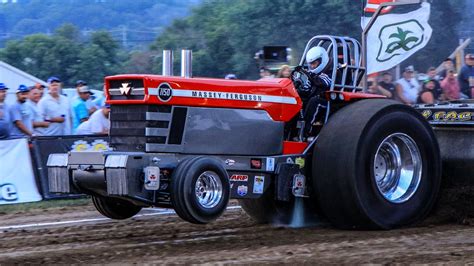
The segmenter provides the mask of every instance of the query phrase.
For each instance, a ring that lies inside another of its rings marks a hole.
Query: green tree
[[[92,84],[100,83],[103,79],[104,75],[108,70],[109,66],[107,59],[107,55],[105,51],[99,46],[95,44],[92,44],[87,46],[80,51],[78,63],[72,67],[77,76],[77,79],[82,79]]]
[[[76,28],[70,25],[65,25],[57,30],[54,35],[50,36],[42,34],[37,34],[28,36],[21,40],[9,42],[4,49],[0,49],[0,59],[39,78],[46,79],[50,76],[54,75],[60,77],[66,86],[73,86],[74,82],[79,79],[83,79],[92,84],[102,84],[104,76],[120,73],[122,71],[123,63],[129,58],[127,54],[120,53],[118,45],[109,33],[101,31],[92,33],[89,40],[85,42],[79,42],[80,37],[79,32]]]
[[[192,15],[187,18],[174,22],[156,41],[150,48],[157,51],[164,49],[171,49],[178,50],[184,48],[193,49],[195,58],[193,68],[196,76],[207,76],[222,77],[227,73],[236,73],[239,77],[248,78],[254,78],[258,75],[256,65],[253,59],[255,52],[265,45],[286,45],[292,47],[296,53],[301,52],[307,40],[316,34],[337,34],[346,35],[360,31],[358,23],[354,23],[360,14],[358,11],[359,5],[348,5],[347,1],[299,0],[248,0],[244,1],[218,0],[208,0],[192,11]]]
[[[111,63],[115,63],[117,50],[118,50],[118,45],[117,43],[108,32],[104,31],[97,31],[91,34],[90,42],[92,45],[96,45],[102,49],[111,62]]]
[[[31,34],[41,33],[49,34],[66,22],[75,25],[81,30],[95,31],[106,29],[114,32],[117,39],[121,37],[120,29],[127,28],[128,47],[137,47],[148,46],[159,33],[162,28],[170,24],[174,18],[183,17],[187,15],[191,6],[197,4],[202,0],[135,0],[131,1],[117,0],[102,1],[90,0],[22,0],[15,3],[1,3],[0,8],[0,33],[7,32],[11,34],[11,38],[19,38]],[[2,38],[0,45],[4,45]]]
[[[153,59],[155,58],[155,54],[148,51],[143,52],[141,51],[134,51],[129,54],[129,58],[128,59],[125,63],[122,70],[126,73],[142,74],[146,74],[157,73],[161,74],[161,71],[154,72],[153,65]]]
[[[0,59],[38,77],[45,79],[49,76],[54,75],[62,77],[67,84],[71,75],[69,72],[68,67],[76,63],[79,48],[75,43],[62,37],[54,36],[51,37],[41,34],[26,36],[23,40],[10,42],[7,44],[6,48],[2,49],[0,53]]]
[[[64,24],[55,30],[55,35],[72,41],[79,42],[80,40],[80,33],[78,28],[72,24],[68,23]]]
[[[361,4],[347,0],[208,0],[193,10],[189,17],[176,21],[160,35],[150,48],[159,54],[162,49],[172,49],[178,51],[183,48],[192,49],[194,53],[193,71],[196,76],[204,76],[221,77],[227,73],[236,73],[241,78],[257,78],[257,72],[256,65],[253,59],[255,52],[265,45],[285,45],[293,48],[293,56],[300,57],[306,43],[312,36],[324,34],[356,37],[360,40],[361,30],[360,26]],[[417,53],[403,64],[414,64],[419,68],[425,69],[430,65],[440,63],[457,45],[458,40],[456,28],[460,21],[463,2],[454,0],[433,1],[430,23],[433,28],[433,36],[427,47]],[[161,69],[160,60],[155,60],[155,70]]]
[[[93,32],[89,42],[84,45],[78,56],[78,62],[72,67],[74,74],[75,72],[74,78],[87,80],[90,84],[98,84],[102,83],[105,76],[120,73],[123,65],[118,55],[118,45],[114,39],[112,38],[110,34],[104,31]]]

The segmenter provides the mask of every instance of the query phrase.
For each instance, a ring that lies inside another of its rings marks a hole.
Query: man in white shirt
[[[39,111],[38,104],[43,95],[43,91],[36,86],[32,86],[31,88],[30,86],[29,98],[26,103],[30,107],[32,111],[33,127],[33,132],[35,136],[40,136],[44,135],[44,130],[51,124],[48,122],[44,121],[43,117],[41,116]]]
[[[48,80],[49,93],[47,94],[39,101],[38,106],[39,112],[45,121],[50,123],[49,127],[45,128],[44,135],[48,136],[61,135],[67,135],[71,134],[70,115],[70,106],[67,97],[60,94],[61,84],[61,79],[54,77],[50,77]]]
[[[16,92],[17,100],[14,104],[10,106],[10,115],[12,124],[11,131],[11,138],[16,138],[33,137],[33,122],[32,111],[26,103],[27,99],[28,99],[29,89],[26,85],[20,85]]]
[[[404,69],[403,78],[399,79],[396,83],[396,96],[399,100],[405,104],[414,104],[417,102],[418,94],[420,90],[420,86],[418,82],[414,77],[414,69],[412,65]]]
[[[110,122],[109,118],[110,110],[110,106],[106,104],[104,107],[98,110],[92,114],[88,120],[80,124],[76,130],[76,134],[80,135],[99,134],[108,134],[110,127]]]

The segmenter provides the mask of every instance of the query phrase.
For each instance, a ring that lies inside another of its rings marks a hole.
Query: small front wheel
[[[103,215],[109,218],[118,220],[127,219],[132,217],[138,213],[142,208],[122,199],[101,197],[99,196],[92,196],[92,201],[96,209]]]
[[[229,201],[230,189],[228,174],[221,162],[215,159],[207,157],[198,157],[184,161],[177,166],[172,175],[171,188],[171,199],[174,209],[181,218],[192,223],[205,224],[217,219],[225,210]]]

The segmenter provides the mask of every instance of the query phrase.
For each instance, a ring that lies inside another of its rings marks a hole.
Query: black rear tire
[[[191,223],[202,224],[208,223],[218,218],[226,210],[230,195],[230,186],[228,174],[221,162],[213,158],[200,156],[181,162],[174,171],[172,175],[171,186],[171,202],[177,214],[183,219]],[[201,201],[198,195],[197,189],[200,179],[210,187],[215,187],[218,192],[211,194],[203,189]]]
[[[109,218],[118,220],[127,219],[132,217],[138,213],[142,208],[142,207],[134,205],[131,203],[121,199],[113,198],[109,198],[97,196],[92,196],[92,201],[96,209],[103,215]]]
[[[354,228],[367,229],[389,229],[412,224],[418,222],[428,215],[436,200],[441,181],[441,165],[439,149],[435,136],[430,126],[422,116],[412,108],[390,100],[364,100],[348,105],[334,114],[323,128],[314,149],[313,158],[313,186],[317,200],[324,214],[332,224],[340,228],[350,229]],[[375,158],[382,144],[393,135],[404,136],[412,140],[417,148],[421,163],[415,164],[422,168],[417,184],[409,187],[414,192],[399,202],[392,200],[382,193],[379,182],[376,178]]]

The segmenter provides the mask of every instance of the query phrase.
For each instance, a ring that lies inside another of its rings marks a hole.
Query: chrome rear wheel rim
[[[378,190],[383,197],[389,202],[398,204],[408,201],[417,191],[421,181],[422,171],[422,160],[420,151],[415,141],[409,136],[403,133],[394,133],[385,138],[379,146],[375,154],[373,167],[374,179]]]

